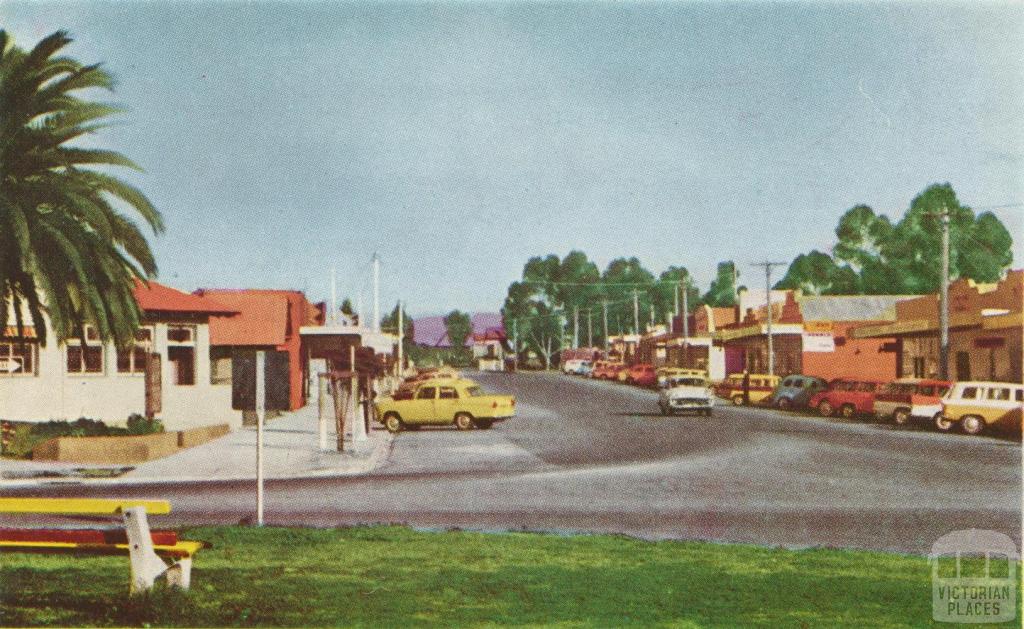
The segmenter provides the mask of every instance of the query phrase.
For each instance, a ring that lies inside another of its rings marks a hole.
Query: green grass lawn
[[[931,625],[930,567],[926,558],[883,553],[836,550],[791,551],[750,546],[683,542],[648,542],[616,536],[558,536],[520,533],[419,532],[400,527],[375,527],[332,530],[222,527],[189,529],[185,538],[207,540],[215,546],[196,556],[191,592],[164,591],[129,599],[127,557],[75,557],[7,553],[0,556],[0,626],[32,625],[343,626],[399,627],[492,625],[743,627],[913,627]]]

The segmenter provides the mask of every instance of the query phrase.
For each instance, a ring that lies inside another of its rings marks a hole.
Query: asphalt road
[[[275,481],[267,484],[266,515],[268,524],[328,526],[370,523],[402,523],[428,528],[610,532],[653,538],[704,539],[796,547],[837,546],[926,553],[937,538],[955,529],[991,529],[1010,535],[1021,546],[1021,444],[1001,439],[936,433],[926,428],[908,429],[867,421],[835,420],[720,404],[712,418],[693,416],[660,417],[653,392],[555,374],[521,373],[476,375],[487,389],[516,394],[519,416],[490,430],[428,429],[397,435],[388,463],[371,475],[350,478]],[[117,487],[117,496],[157,496],[171,500],[175,513],[160,520],[162,524],[237,523],[253,513],[253,483],[213,482],[175,485]],[[45,495],[111,495],[111,488],[47,488]]]

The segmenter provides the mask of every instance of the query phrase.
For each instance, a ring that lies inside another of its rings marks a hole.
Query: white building
[[[25,327],[20,339],[11,318],[0,336],[0,419],[35,422],[84,417],[102,420],[109,424],[123,424],[132,413],[159,418],[169,431],[225,423],[234,428],[241,426],[241,412],[231,410],[231,386],[211,384],[210,361],[209,318],[213,315],[231,315],[233,311],[210,298],[187,294],[151,281],[148,286],[137,283],[134,293],[144,315],[135,347],[119,351],[110,343],[102,343],[87,325],[85,343],[76,340],[63,344],[52,341],[42,348],[33,327]]]

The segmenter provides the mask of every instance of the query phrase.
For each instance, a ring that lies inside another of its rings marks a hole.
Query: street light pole
[[[608,302],[603,300],[603,331],[604,349],[607,356],[608,350]]]
[[[940,295],[940,379],[947,380],[949,373],[949,313],[948,296],[949,274],[949,237],[950,219],[948,207],[943,206],[941,214],[942,238],[942,262],[941,266],[942,272]]]
[[[639,335],[639,318],[638,295],[638,291],[634,288],[633,295],[634,317],[634,333]]]
[[[379,285],[380,261],[376,251],[373,256],[373,324],[370,328],[375,332],[380,333],[380,306]]]
[[[404,357],[403,353],[404,335],[404,319],[403,314],[402,303],[399,299],[398,306],[397,320],[398,322],[398,347],[397,354],[398,360],[396,376],[401,377],[404,372]]]
[[[574,308],[574,326],[573,345],[573,349],[578,348],[579,344],[579,335],[578,304]]]
[[[774,375],[774,353],[772,328],[773,316],[771,298],[771,270],[773,266],[783,266],[787,264],[783,262],[759,262],[752,265],[764,267],[766,275],[766,325],[768,356],[768,376]]]

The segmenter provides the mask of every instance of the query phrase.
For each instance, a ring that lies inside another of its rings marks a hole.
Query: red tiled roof
[[[187,293],[171,288],[151,280],[146,284],[136,278],[133,292],[139,307],[145,312],[167,312],[188,313],[219,314],[226,315],[235,313],[235,310],[215,300],[201,296]]]
[[[228,317],[213,317],[210,321],[210,343],[214,346],[279,346],[286,342],[288,324],[289,294],[298,295],[293,291],[264,290],[203,289],[196,292],[202,296],[211,295],[217,300],[231,306],[239,315]],[[303,322],[293,322],[294,326]]]

